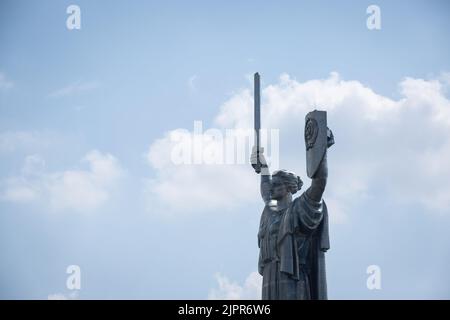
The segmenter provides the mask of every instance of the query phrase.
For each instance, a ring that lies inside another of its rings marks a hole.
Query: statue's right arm
[[[261,168],[261,181],[260,190],[263,201],[267,204],[269,203],[271,196],[270,198],[271,181],[271,177],[269,169],[266,165]]]
[[[260,192],[263,200],[266,204],[268,204],[270,200],[271,196],[270,197],[271,183],[271,176],[268,165],[264,156],[264,148],[260,148],[259,151],[259,158],[261,165],[261,170],[259,173],[261,176]],[[257,152],[256,147],[253,147],[252,152],[250,159],[250,164],[255,164],[257,161]]]

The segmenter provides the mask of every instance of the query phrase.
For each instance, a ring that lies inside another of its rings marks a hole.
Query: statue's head
[[[294,194],[301,189],[303,183],[299,176],[298,176],[292,172],[285,170],[279,170],[274,172],[272,176],[271,191],[271,198],[275,200],[279,200],[284,198],[288,193]]]

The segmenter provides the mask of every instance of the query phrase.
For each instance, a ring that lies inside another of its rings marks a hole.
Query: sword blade
[[[261,168],[261,163],[259,158],[260,140],[260,127],[261,123],[260,118],[260,77],[259,73],[255,73],[254,76],[254,122],[255,138],[255,142],[257,153],[257,162],[255,165],[255,171],[260,174]]]
[[[260,77],[259,73],[255,73],[254,76],[254,123],[254,127],[255,131],[260,129]],[[258,130],[258,135],[259,135],[259,131]]]

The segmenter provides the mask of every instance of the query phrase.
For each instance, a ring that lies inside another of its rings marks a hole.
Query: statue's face
[[[272,181],[271,188],[271,198],[275,200],[280,200],[285,197],[288,193],[289,192],[287,188],[282,179],[278,178],[279,177],[274,177]]]

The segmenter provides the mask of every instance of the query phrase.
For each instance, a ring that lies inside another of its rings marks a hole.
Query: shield
[[[321,111],[315,110],[308,113],[305,118],[305,126],[304,135],[306,150],[306,154],[307,174],[309,178],[312,178],[319,167],[320,163],[324,156],[327,149],[327,120],[326,111]]]

